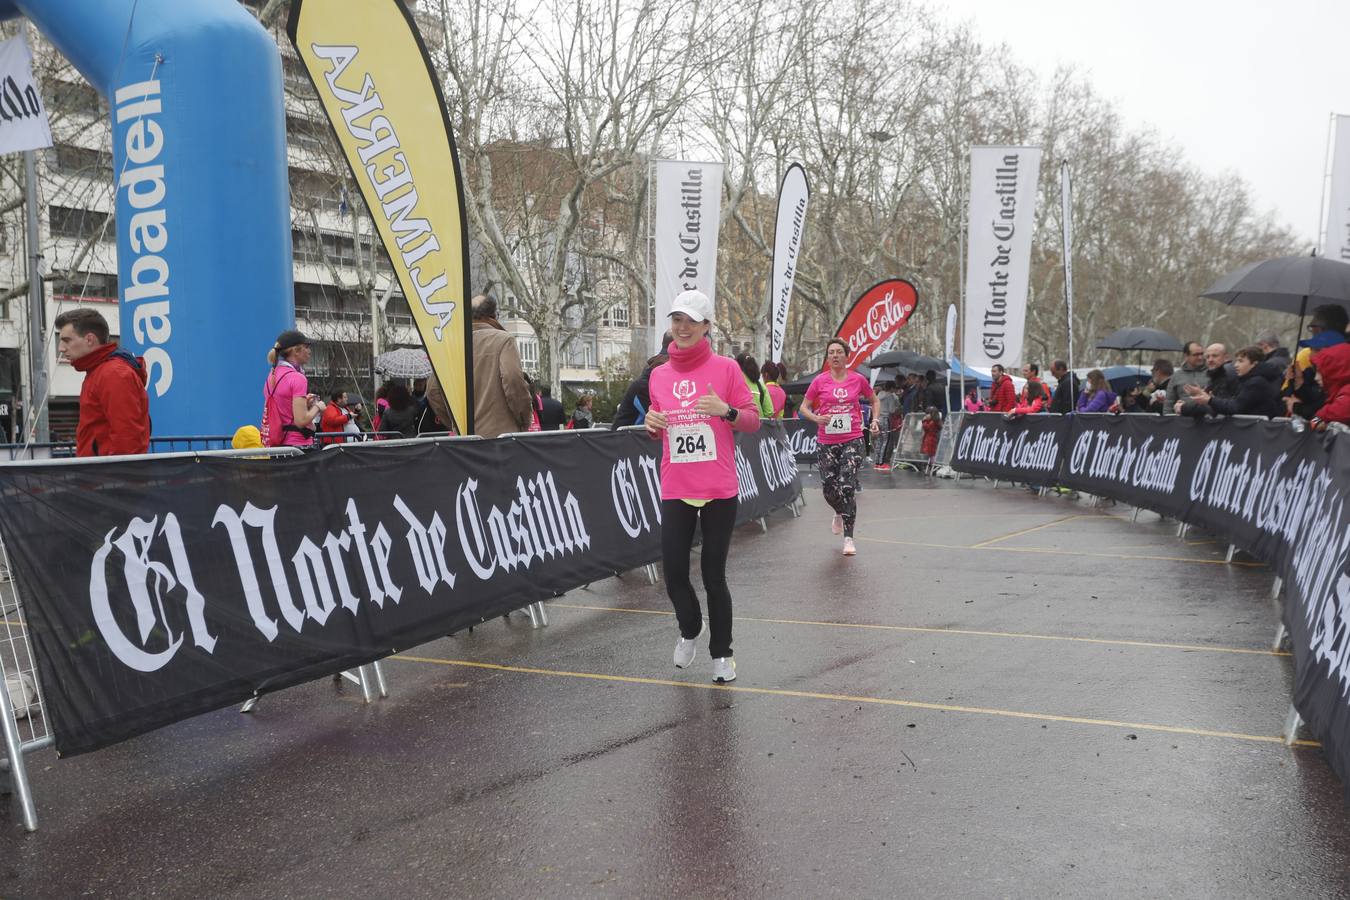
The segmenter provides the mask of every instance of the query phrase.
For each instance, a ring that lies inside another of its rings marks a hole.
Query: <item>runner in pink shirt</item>
[[[650,409],[643,422],[651,436],[662,440],[661,480],[663,565],[667,591],[674,608],[681,635],[674,650],[674,666],[685,669],[692,663],[704,623],[699,601],[690,579],[690,557],[696,526],[702,531],[701,568],[706,595],[713,681],[724,684],[737,678],[732,650],[732,603],[726,576],[726,565],[737,512],[739,484],[735,463],[735,431],[755,431],[759,426],[759,414],[739,365],[732,359],[715,354],[708,337],[713,316],[712,301],[699,291],[686,291],[675,297],[670,314],[673,340],[668,349],[669,361],[653,369],[649,378]]]
[[[832,533],[844,535],[843,555],[850,556],[857,554],[853,538],[856,517],[856,494],[863,455],[861,398],[870,399],[872,406],[870,430],[874,436],[879,432],[879,401],[867,380],[845,367],[850,350],[842,339],[834,338],[827,345],[827,369],[815,378],[807,390],[801,406],[800,416],[817,424],[818,464],[825,501],[836,511],[832,523]]]

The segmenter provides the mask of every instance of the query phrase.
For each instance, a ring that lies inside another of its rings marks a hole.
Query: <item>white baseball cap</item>
[[[712,322],[714,315],[713,303],[705,294],[696,290],[687,290],[677,295],[672,302],[670,314],[683,313],[695,321],[703,321]]]

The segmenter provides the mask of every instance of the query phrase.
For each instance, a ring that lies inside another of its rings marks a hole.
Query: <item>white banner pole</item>
[[[1322,256],[1350,263],[1350,115],[1334,115],[1334,149],[1330,169],[1330,187],[1327,196],[1327,212],[1323,237]]]
[[[951,361],[954,356],[955,338],[958,316],[957,304],[950,304],[947,310],[944,345],[945,361],[948,365],[946,373],[946,381],[947,415],[951,414],[951,398],[950,394],[951,378]],[[964,388],[964,380],[961,387]]]
[[[1066,305],[1068,348],[1068,367],[1072,372],[1074,361],[1074,328],[1072,272],[1072,250],[1073,244],[1072,221],[1072,195],[1071,174],[1068,162],[1064,160],[1061,164],[1061,207],[1063,254],[1064,288]]]

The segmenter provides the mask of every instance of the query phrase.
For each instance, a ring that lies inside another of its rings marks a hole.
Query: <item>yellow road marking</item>
[[[1244,648],[1069,636],[947,628],[860,623],[852,623],[756,617],[737,615],[735,621],[776,624],[919,633],[945,634],[1056,641],[1149,648],[1287,657],[1291,653],[1260,648]],[[607,607],[549,601],[549,609],[557,608],[673,617],[673,611]]]
[[[641,677],[555,670],[460,660],[454,660],[402,655],[394,655],[391,659],[456,667],[463,667],[502,672],[620,683],[732,692],[737,693],[867,704],[1053,722],[1197,736],[1226,738],[1251,742],[1284,744],[1282,736],[1253,735],[1244,733],[1083,717],[966,706],[832,693],[763,688],[704,682],[689,682]],[[1300,740],[1294,742],[1293,747],[1321,747],[1320,742]]]
[[[971,545],[970,549],[983,548],[998,542],[1038,531],[1081,518],[1079,515],[1070,515],[1050,522],[997,537]]]
[[[1221,559],[1207,559],[1135,554],[1129,555],[1060,550],[1048,548],[1030,548],[990,546],[977,548],[991,552],[1030,553],[1124,560],[1141,560],[1168,561],[1254,568],[1263,568],[1266,564],[1258,562],[1235,561],[1228,563]],[[958,551],[976,549],[968,546],[958,545],[947,545],[932,543],[878,538],[855,535],[855,540],[888,544]]]

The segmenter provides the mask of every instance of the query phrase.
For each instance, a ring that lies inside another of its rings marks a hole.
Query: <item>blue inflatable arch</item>
[[[110,101],[115,180],[121,343],[147,360],[154,435],[225,434],[260,420],[266,353],[280,331],[294,326],[294,315],[284,105],[279,53],[275,42],[243,6],[231,0],[0,0],[0,19],[23,14]]]

